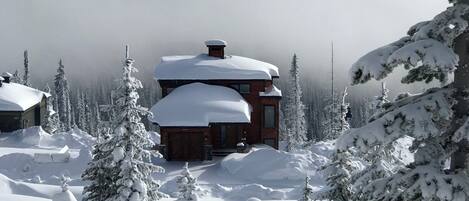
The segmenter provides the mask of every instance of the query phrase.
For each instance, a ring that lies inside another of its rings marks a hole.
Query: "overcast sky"
[[[66,70],[71,80],[87,78],[104,77],[120,72],[125,43],[131,45],[131,54],[135,59],[143,77],[149,80],[154,67],[163,55],[188,54],[198,54],[207,51],[203,43],[206,39],[219,38],[228,41],[226,53],[254,58],[275,64],[286,72],[293,52],[297,52],[305,77],[312,78],[324,77],[325,73],[329,73],[330,49],[330,40],[335,42],[338,77],[343,78],[353,62],[368,51],[398,39],[404,35],[410,26],[420,21],[430,19],[450,5],[445,0],[245,0],[67,0],[0,0],[0,58],[2,62],[0,71],[11,71],[22,68],[22,54],[24,49],[29,49],[31,56],[31,65],[33,76],[40,81],[51,80],[57,66],[58,59],[63,58]]]

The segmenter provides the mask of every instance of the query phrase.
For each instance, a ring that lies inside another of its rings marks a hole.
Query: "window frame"
[[[247,83],[242,83],[244,84],[239,84],[239,90],[238,90],[240,94],[250,94],[251,92],[251,85]],[[247,91],[242,91],[242,86],[247,86]]]

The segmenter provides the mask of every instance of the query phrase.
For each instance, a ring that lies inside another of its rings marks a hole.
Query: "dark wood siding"
[[[46,112],[47,98],[44,97],[40,103],[30,108],[25,111],[13,111],[15,112],[0,111],[0,132],[10,132],[15,130],[22,129],[34,126],[40,126]]]

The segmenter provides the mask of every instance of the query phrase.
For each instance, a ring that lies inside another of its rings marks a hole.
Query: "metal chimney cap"
[[[219,39],[211,39],[213,40],[209,40],[205,41],[205,45],[208,46],[227,46],[227,42],[223,40]]]

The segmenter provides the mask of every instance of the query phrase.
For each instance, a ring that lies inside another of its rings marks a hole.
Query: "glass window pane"
[[[275,111],[274,106],[264,106],[264,127],[267,128],[275,128]]]
[[[240,84],[239,91],[241,93],[246,94],[250,93],[250,85],[248,84]]]

